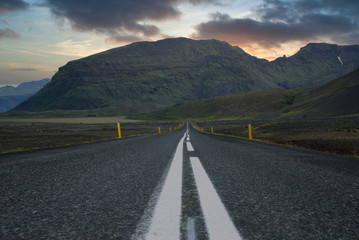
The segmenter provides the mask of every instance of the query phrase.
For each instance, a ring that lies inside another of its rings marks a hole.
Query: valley
[[[36,94],[10,112],[0,114],[0,153],[57,147],[117,139],[116,123],[120,122],[124,130],[124,137],[152,134],[158,134],[158,126],[164,133],[187,120],[209,132],[210,127],[214,127],[216,133],[247,138],[247,124],[253,124],[254,140],[306,148],[321,151],[353,156],[359,156],[359,94],[359,46],[340,46],[328,44],[308,44],[293,56],[280,58],[270,62],[249,55],[239,48],[216,40],[195,40],[179,38],[162,40],[155,42],[140,42],[113,49],[71,62],[59,69],[50,82]]]

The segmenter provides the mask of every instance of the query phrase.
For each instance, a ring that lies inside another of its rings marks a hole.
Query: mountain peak
[[[338,54],[349,52],[348,48],[338,46],[333,50],[325,48],[330,45],[313,44],[305,47],[295,55],[278,61],[269,62],[249,55],[239,48],[222,41],[214,40],[196,40],[185,38],[171,38],[152,42],[139,42],[113,49],[71,62],[60,68],[47,86],[30,99],[19,106],[18,110],[38,111],[60,109],[85,109],[111,107],[118,107],[124,112],[131,110],[147,110],[151,110],[165,106],[192,100],[215,97],[233,93],[273,88],[293,88],[310,86],[334,79],[359,67],[359,49],[353,48],[350,56],[353,61],[347,55],[343,56]],[[339,64],[338,55],[343,60],[344,65]]]

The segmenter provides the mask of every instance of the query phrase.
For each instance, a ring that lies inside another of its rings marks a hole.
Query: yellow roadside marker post
[[[160,127],[158,128],[159,134],[161,134],[161,130]]]
[[[251,124],[248,125],[249,141],[250,140],[252,140],[252,135]]]
[[[173,131],[171,130],[173,129],[169,128],[170,133]]]
[[[213,127],[211,127],[211,134],[213,134]]]
[[[118,131],[118,136],[120,140],[122,136],[121,135],[120,123],[117,123]]]
[[[201,130],[203,133],[204,131],[203,130],[203,126]]]

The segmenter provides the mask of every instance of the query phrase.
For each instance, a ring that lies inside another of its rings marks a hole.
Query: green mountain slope
[[[358,68],[359,54],[359,45],[347,46],[341,46],[323,43],[310,43],[294,55],[288,58],[285,57],[279,58],[274,61],[269,63],[266,67],[269,75],[273,78],[275,83],[284,88],[297,88],[314,86],[344,75]]]
[[[266,62],[249,55],[237,47],[233,47],[226,43],[214,40],[204,41],[181,39],[171,39],[155,42],[140,42],[101,53],[76,61],[70,62],[65,66],[60,68],[53,78],[51,84],[16,109],[33,111],[57,109],[87,109],[103,107],[113,107],[132,108],[136,109],[144,105],[148,105],[148,110],[186,101],[218,96],[238,92],[277,87],[277,85],[268,80],[256,71],[247,71]]]
[[[325,117],[328,116],[335,116],[355,114],[359,114],[359,69],[358,69],[342,77],[319,86],[300,90],[296,94],[292,106],[289,107],[289,113],[297,114],[304,113],[308,115],[321,116]]]
[[[239,48],[231,46],[227,43],[215,40],[202,40],[198,41],[184,38],[162,40],[155,42],[141,42],[110,50],[71,62],[60,68],[50,83],[35,95],[17,107],[16,110],[37,111],[60,109],[68,110],[116,107],[121,111],[148,111],[183,102],[215,97],[240,92],[277,88],[293,88],[301,86],[309,86],[329,80],[328,76],[338,76],[359,67],[359,51],[358,46],[346,47],[324,44],[316,44],[305,47],[293,57],[270,62],[249,55]],[[337,49],[346,54],[342,56],[344,66],[339,62],[336,50],[329,50],[321,56],[322,48]],[[318,80],[315,76],[322,76]]]
[[[284,117],[288,116],[295,117],[307,116],[322,117],[331,117],[355,114],[359,114],[359,69],[342,77],[319,86],[308,88],[287,90],[285,89],[274,89],[244,93],[240,93],[209,99],[185,103],[165,108],[155,112],[139,114],[132,117],[136,119],[151,120],[179,119],[194,118],[232,118],[255,117]]]

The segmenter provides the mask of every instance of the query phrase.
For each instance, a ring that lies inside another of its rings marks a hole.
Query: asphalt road
[[[293,148],[200,133],[190,128],[187,135],[185,129],[169,134],[133,138],[86,145],[13,154],[0,155],[0,239],[161,239],[161,236],[176,236],[170,229],[174,228],[179,234],[174,239],[359,239],[359,159],[338,156]],[[172,214],[176,220],[165,219]],[[161,235],[160,231],[168,231]]]

